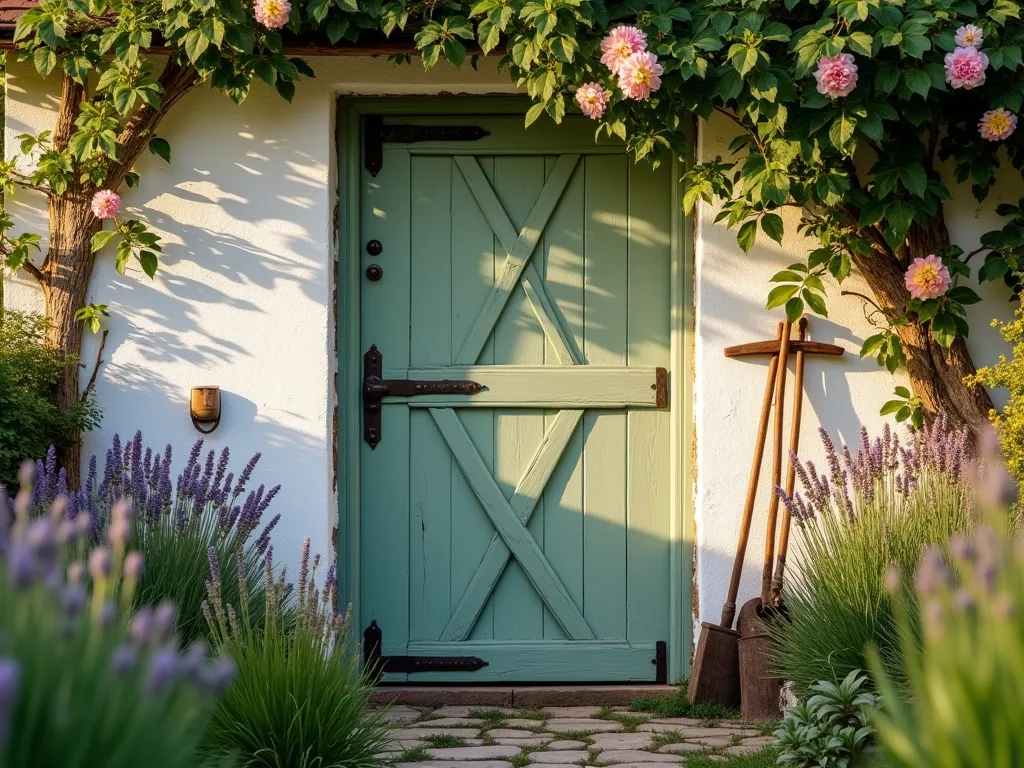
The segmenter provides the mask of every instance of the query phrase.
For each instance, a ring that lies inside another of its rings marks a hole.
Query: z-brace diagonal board
[[[580,363],[582,358],[575,344],[563,330],[555,314],[555,304],[550,300],[539,272],[530,260],[580,158],[577,153],[559,156],[522,229],[518,235],[474,156],[457,156],[455,160],[479,206],[508,255],[496,277],[494,285],[456,358],[455,365],[471,365],[475,364],[510,296],[522,278],[525,290],[548,338],[554,346],[563,364]]]
[[[476,592],[475,601],[488,584],[487,595],[497,580],[492,574],[503,569],[509,551],[516,558],[530,582],[570,639],[594,639],[595,635],[543,552],[524,525],[523,516],[528,518],[532,505],[526,497],[538,498],[552,468],[568,441],[570,421],[574,429],[582,411],[562,412],[548,434],[556,433],[555,437],[541,446],[542,461],[535,460],[520,485],[523,491],[519,505],[524,514],[518,514],[503,494],[453,409],[429,409],[433,418],[482,507],[494,526],[505,547],[504,553],[499,549],[484,563],[490,570],[481,577],[481,586]],[[465,613],[475,612],[468,605]]]

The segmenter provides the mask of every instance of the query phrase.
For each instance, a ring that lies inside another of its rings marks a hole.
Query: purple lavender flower
[[[19,543],[15,543],[9,547],[6,556],[9,575],[14,588],[18,590],[27,588],[32,582],[38,570],[37,562],[34,554],[29,548]]]
[[[160,639],[165,639],[170,637],[174,630],[176,617],[176,607],[172,602],[164,601],[157,606],[153,613],[153,624],[154,630]]]
[[[161,696],[171,688],[180,670],[180,658],[174,646],[167,646],[157,651],[153,656],[150,662],[145,681],[145,689],[148,694],[155,697]]]
[[[137,613],[130,619],[128,628],[129,634],[135,644],[140,645],[145,645],[149,643],[153,636],[154,618],[154,611],[147,606],[139,609]]]
[[[244,490],[257,464],[261,457],[261,453],[257,451],[251,458],[244,468],[239,477],[233,493],[233,497],[238,497]]]
[[[88,562],[89,564],[89,571],[93,578],[98,580],[105,578],[110,575],[111,569],[111,554],[109,549],[103,546],[96,546],[90,553]]]
[[[144,566],[143,556],[137,550],[129,553],[125,556],[123,569],[125,577],[132,580],[138,580],[141,576],[143,572]]]
[[[62,608],[68,618],[73,619],[78,616],[86,601],[86,591],[83,585],[79,584],[69,584],[62,590],[61,597]]]
[[[8,725],[19,691],[21,674],[19,664],[13,658],[0,658],[0,747],[6,742]]]
[[[276,514],[265,527],[256,542],[256,548],[261,553],[265,553],[272,550],[272,548],[268,549],[270,542],[270,534],[281,518],[281,514]]]
[[[236,667],[230,659],[220,658],[201,672],[201,682],[208,692],[216,696],[223,694],[230,685],[236,674]]]
[[[110,665],[112,670],[120,677],[125,677],[136,665],[138,658],[138,654],[136,650],[129,646],[121,645],[116,647],[112,653]]]
[[[923,554],[916,573],[916,588],[919,595],[923,597],[933,597],[937,591],[950,584],[951,580],[951,574],[938,549],[934,547],[928,547]]]
[[[215,547],[211,546],[208,549],[208,557],[212,579],[214,583],[220,583],[221,579],[221,574],[220,570],[219,557]]]
[[[194,682],[199,682],[199,676],[205,666],[206,658],[206,649],[205,644],[198,640],[191,643],[182,656],[180,660],[179,667],[181,674],[188,678]]]

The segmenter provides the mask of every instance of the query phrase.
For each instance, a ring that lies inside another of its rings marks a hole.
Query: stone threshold
[[[576,685],[512,686],[379,686],[372,695],[372,704],[377,706],[396,705],[435,707],[450,705],[522,708],[541,708],[551,706],[625,706],[640,698],[656,697],[667,698],[679,691],[678,686],[621,684],[617,685]]]

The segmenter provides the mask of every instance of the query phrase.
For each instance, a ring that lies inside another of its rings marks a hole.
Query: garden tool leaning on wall
[[[790,448],[795,453],[798,446],[800,413],[802,409],[803,358],[805,354],[843,355],[842,347],[806,341],[807,319],[801,319],[798,340],[790,341],[791,327],[789,322],[779,324],[775,341],[754,342],[725,349],[726,357],[771,355],[755,450],[729,589],[720,624],[703,623],[689,688],[690,702],[713,702],[731,708],[741,704],[742,672],[741,655],[748,656],[743,650],[744,645],[752,646],[747,651],[754,651],[757,643],[743,643],[740,636],[764,627],[747,619],[747,615],[756,615],[762,601],[760,597],[748,602],[741,611],[737,630],[731,629],[736,609],[736,601],[753,514],[774,394],[775,418],[772,483],[773,491],[769,506],[769,519],[762,589],[766,605],[770,604],[774,579],[772,564],[775,548],[775,533],[779,499],[774,491],[781,481],[784,396],[788,365],[779,363],[780,358],[787,360],[791,351],[797,354],[797,382],[794,406],[794,420]],[[783,537],[779,544],[778,590],[781,590],[782,567],[787,553],[790,522],[787,510],[783,517]],[[796,472],[791,468],[787,480],[787,489],[791,494]]]

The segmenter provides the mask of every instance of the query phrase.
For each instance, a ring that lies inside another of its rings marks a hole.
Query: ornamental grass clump
[[[59,469],[52,449],[44,460],[36,462],[30,501],[37,515],[59,498],[65,498],[69,520],[86,511],[95,523],[93,535],[99,539],[111,524],[111,510],[123,500],[135,511],[131,542],[148,564],[137,589],[136,604],[154,606],[169,599],[180,607],[177,630],[186,642],[204,634],[206,627],[199,608],[204,596],[208,567],[206,552],[212,546],[226,565],[228,598],[237,601],[237,581],[233,574],[239,553],[255,579],[249,587],[260,590],[259,567],[280,514],[271,519],[254,538],[265,513],[281,486],[245,491],[261,455],[255,454],[237,476],[229,471],[230,451],[225,446],[218,457],[212,449],[202,458],[203,439],[195,441],[181,474],[172,482],[172,448],[168,444],[162,453],[144,446],[141,431],[124,446],[117,434],[106,452],[103,474],[99,476],[95,455],[92,459],[83,491],[70,493],[63,468]]]
[[[923,555],[911,587],[899,568],[894,568],[885,578],[896,599],[900,641],[908,682],[905,687],[888,672],[878,652],[871,653],[871,669],[887,706],[873,719],[889,768],[1017,768],[1024,764],[1024,730],[1021,726],[1024,696],[1024,537],[1012,533],[1004,509],[1016,498],[1016,488],[1005,471],[989,477],[979,489],[987,521],[972,536],[956,535],[942,548],[929,548]]]
[[[204,643],[191,644],[183,653],[174,630],[175,608],[169,602],[127,617],[145,565],[139,554],[128,549],[129,509],[125,504],[115,510],[115,537],[105,544],[90,544],[91,520],[87,512],[70,521],[61,502],[46,515],[29,517],[30,492],[22,490],[15,502],[16,515],[12,526],[7,515],[0,515],[0,767],[57,766],[64,768],[192,768],[203,763],[199,748],[203,727],[235,672],[230,659],[209,660]]]
[[[797,696],[804,699],[819,680],[842,679],[855,669],[866,669],[865,650],[870,643],[878,647],[883,664],[897,682],[905,677],[890,595],[882,587],[882,576],[889,565],[894,563],[911,572],[926,547],[946,542],[955,533],[970,530],[974,520],[969,455],[965,432],[953,430],[942,416],[931,425],[911,434],[906,445],[886,427],[884,436],[872,442],[864,429],[856,455],[845,446],[839,451],[822,429],[829,468],[821,475],[812,463],[795,462],[803,490],[790,499],[779,490],[797,525],[796,548],[799,564],[782,594],[790,620],[773,624],[777,647],[775,663],[781,677],[792,682]]]
[[[208,599],[202,607],[216,647],[236,661],[238,677],[215,711],[206,733],[205,745],[212,754],[237,754],[245,765],[281,768],[367,768],[380,764],[373,756],[387,748],[388,724],[368,711],[372,688],[360,673],[358,659],[350,642],[348,616],[336,612],[337,584],[334,565],[328,566],[321,592],[315,583],[320,556],[316,555],[310,570],[310,539],[305,539],[297,586],[287,585],[285,567],[275,578],[272,547],[268,548],[260,571],[263,582],[261,620],[255,619],[256,593],[249,588],[243,560],[237,564],[239,603],[226,601],[226,573],[215,549],[209,549]],[[293,615],[293,627],[283,627],[281,616]]]

